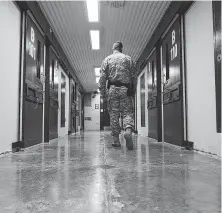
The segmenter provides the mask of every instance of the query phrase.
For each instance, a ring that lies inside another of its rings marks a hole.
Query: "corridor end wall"
[[[87,131],[99,131],[100,129],[100,95],[99,93],[97,94],[89,94],[85,95],[84,106],[85,120],[84,121],[84,130]]]

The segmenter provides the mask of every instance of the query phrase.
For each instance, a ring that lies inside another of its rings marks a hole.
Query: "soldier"
[[[113,44],[113,54],[105,58],[101,66],[101,72],[99,84],[99,88],[101,93],[102,98],[107,99],[108,107],[108,112],[109,112],[112,131],[112,135],[114,140],[113,147],[121,147],[119,139],[119,134],[121,133],[121,129],[119,123],[120,113],[122,113],[123,119],[123,126],[125,131],[124,136],[126,140],[126,145],[129,150],[133,149],[132,132],[134,129],[134,119],[133,96],[136,87],[136,83],[137,79],[135,66],[130,56],[128,56],[122,53],[123,45],[120,41]],[[108,84],[106,83],[108,79]]]

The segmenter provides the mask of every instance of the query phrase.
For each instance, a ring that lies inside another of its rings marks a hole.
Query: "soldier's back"
[[[131,79],[130,75],[131,63],[131,57],[122,53],[118,52],[110,55],[106,58],[108,64],[109,72],[109,80],[115,81],[119,81],[123,83],[130,83]]]

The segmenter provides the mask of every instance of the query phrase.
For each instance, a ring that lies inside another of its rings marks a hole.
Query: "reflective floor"
[[[32,148],[23,152],[16,153],[0,158],[0,213],[9,212],[17,213],[36,212],[50,212],[55,213],[59,212],[64,213],[69,212],[76,213],[78,212],[97,213],[133,212],[137,213],[144,212],[152,213],[156,212],[167,213],[180,213],[187,212],[192,213],[207,212],[212,213],[220,212],[221,197],[220,170],[220,161],[215,159],[188,151],[177,149],[151,141],[147,142],[148,139],[140,136],[134,136],[135,150],[129,152],[125,147],[123,137],[121,136],[123,147],[118,149],[111,147],[111,137],[108,132],[86,132],[81,135],[77,135],[60,139],[49,144],[41,145]]]

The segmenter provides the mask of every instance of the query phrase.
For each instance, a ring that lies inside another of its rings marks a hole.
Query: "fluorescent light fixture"
[[[99,11],[98,6],[98,0],[87,0],[86,2],[87,6],[88,16],[89,22],[98,22],[99,17],[98,16],[98,9]]]
[[[90,33],[92,48],[92,49],[97,50],[100,48],[99,35],[99,31],[97,30],[91,30]]]
[[[96,77],[96,83],[100,83],[99,82],[100,77]]]
[[[100,68],[95,68],[95,74],[96,76],[100,76]]]

